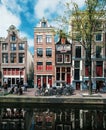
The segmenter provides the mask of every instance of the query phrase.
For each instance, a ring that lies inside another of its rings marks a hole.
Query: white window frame
[[[43,35],[37,35],[37,36],[36,40],[37,38],[37,42],[38,44],[43,42]]]
[[[52,35],[46,35],[46,43],[51,43],[52,41]]]
[[[64,57],[64,63],[70,63],[71,61],[71,55],[69,54],[65,54]],[[66,61],[66,55],[69,55],[69,62]]]
[[[101,33],[96,33],[95,36],[95,41],[98,42],[102,42],[103,40],[103,34]],[[96,40],[96,35],[99,35],[97,34],[101,34],[101,40]]]
[[[63,63],[63,55],[61,54],[56,54],[56,63]],[[62,57],[62,61],[60,62],[58,62],[58,55],[61,55]]]

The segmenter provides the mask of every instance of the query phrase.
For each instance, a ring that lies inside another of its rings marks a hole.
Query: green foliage
[[[58,28],[57,30],[58,34],[67,36],[68,37],[74,41],[76,41],[83,46],[86,52],[86,56],[90,58],[84,59],[87,60],[89,68],[89,82],[90,86],[89,91],[90,95],[92,92],[92,88],[91,75],[92,69],[91,62],[91,57],[92,53],[94,54],[95,52],[92,52],[92,48],[95,44],[95,39],[94,41],[95,35],[95,33],[98,31],[102,31],[101,28],[101,24],[102,26],[103,22],[106,22],[106,0],[85,0],[85,4],[84,4],[83,8],[79,8],[79,6],[74,2],[67,3],[65,4],[66,8],[65,7],[64,15],[58,18],[59,23],[61,23],[61,29]],[[67,29],[67,27],[69,27],[72,29]],[[100,52],[100,48],[99,47],[98,51]],[[61,30],[63,31],[60,31]]]

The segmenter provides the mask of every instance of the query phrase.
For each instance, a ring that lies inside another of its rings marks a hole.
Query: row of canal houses
[[[57,42],[54,41],[55,37],[53,31],[53,27],[49,26],[48,22],[44,17],[40,22],[39,26],[34,28],[34,82],[37,86],[41,87],[45,85],[50,84],[50,86],[54,85],[55,80],[56,81],[64,81],[68,84],[73,84],[74,88],[80,90],[84,89],[88,84],[89,86],[88,77],[88,65],[85,61],[86,57],[86,53],[82,45],[75,39],[70,41],[68,38],[60,36]],[[105,82],[106,84],[106,21],[103,20],[98,28],[98,31],[95,32],[94,39],[95,44],[93,44],[93,52],[91,56],[92,64],[92,75],[91,73],[93,89],[94,88],[96,88],[97,83],[101,88]],[[72,21],[72,27],[73,35],[76,35],[76,32],[74,32],[74,25]],[[104,44],[105,46],[103,47],[100,46]]]
[[[74,39],[75,40],[69,40],[68,38],[60,36],[58,40],[56,41],[55,42],[55,37],[53,29],[55,29],[53,27],[49,25],[48,21],[43,17],[40,21],[38,26],[34,28],[34,56],[29,53],[28,48],[28,43],[26,38],[21,38],[19,35],[19,30],[13,25],[10,26],[8,30],[8,34],[6,38],[0,38],[0,80],[1,84],[6,81],[9,85],[16,84],[20,81],[24,83],[28,82],[29,79],[32,79],[31,83],[33,83],[35,87],[36,86],[40,87],[47,86],[48,84],[52,87],[54,85],[55,81],[64,81],[68,84],[72,84],[73,85],[75,89],[81,90],[85,87],[88,82],[88,67],[86,63],[85,65],[85,52],[83,47],[79,42]],[[97,84],[102,87],[102,83],[106,83],[106,46],[105,46],[101,48],[100,46],[102,43],[106,43],[106,22],[102,22],[102,24],[100,27],[99,31],[95,33],[95,46],[92,48],[94,49],[96,53],[92,56],[92,79],[93,87],[96,87]]]

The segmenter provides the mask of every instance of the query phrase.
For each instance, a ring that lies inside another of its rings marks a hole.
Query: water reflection
[[[104,109],[98,109],[100,110],[92,109],[81,109],[73,108],[75,109],[68,107],[70,108],[60,108],[56,107],[58,108],[41,108],[31,109],[9,108],[5,108],[0,109],[0,130],[101,130],[106,130],[106,110]]]

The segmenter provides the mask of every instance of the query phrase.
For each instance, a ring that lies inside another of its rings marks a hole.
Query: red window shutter
[[[50,85],[51,87],[52,85],[52,77],[48,77],[48,82]]]
[[[89,70],[87,65],[85,68],[85,76],[88,76],[89,74]]]
[[[52,70],[52,65],[50,65],[50,70]]]
[[[6,69],[3,69],[3,74],[6,75]]]
[[[102,72],[104,72],[102,70],[102,66],[96,66],[96,75],[98,76],[102,76]]]
[[[70,84],[71,80],[70,74],[67,74],[67,83]]]
[[[19,69],[16,69],[16,75],[19,75]]]

